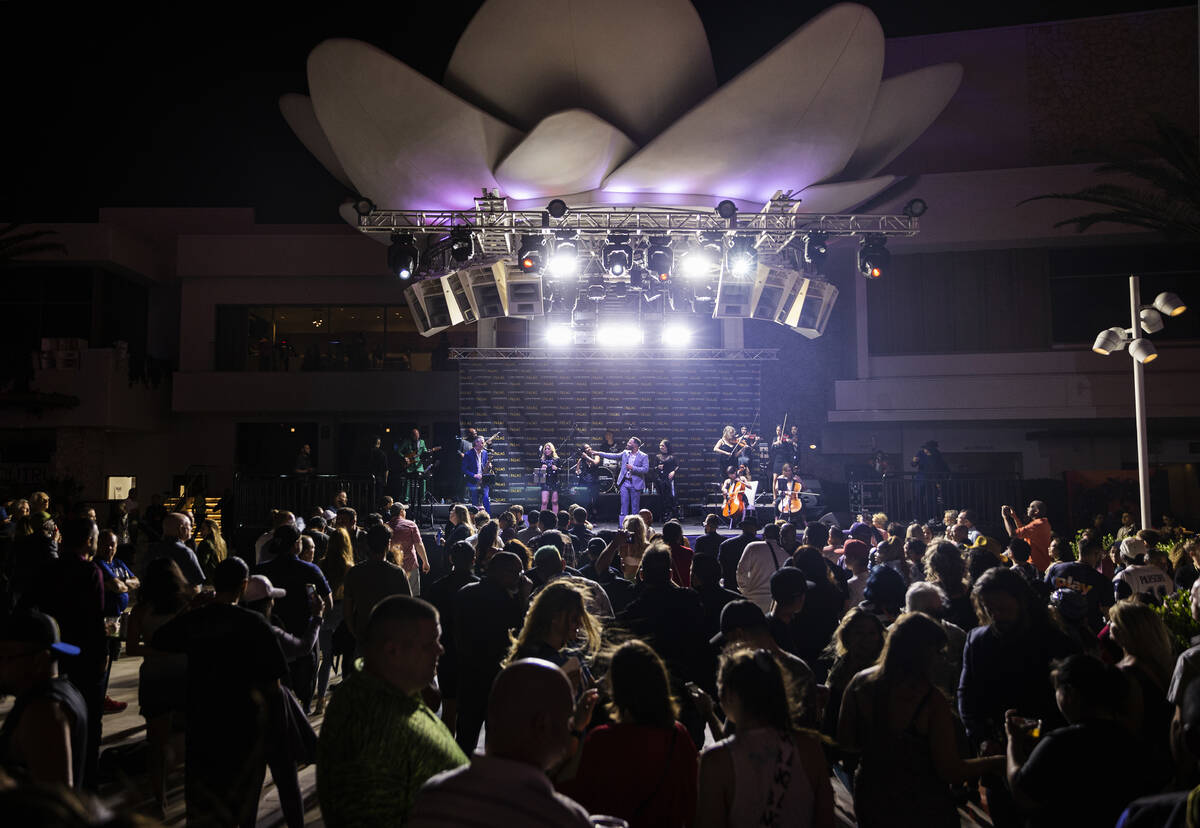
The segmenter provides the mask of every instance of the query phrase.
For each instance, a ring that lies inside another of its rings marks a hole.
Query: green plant
[[[1191,640],[1200,633],[1200,624],[1193,618],[1189,591],[1180,590],[1164,598],[1160,606],[1154,606],[1155,612],[1159,614],[1170,634],[1177,653],[1181,652],[1191,646]]]

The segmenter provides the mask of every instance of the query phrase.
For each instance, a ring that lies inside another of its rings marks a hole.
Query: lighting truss
[[[560,350],[541,348],[450,348],[449,358],[455,360],[511,360],[548,359],[615,359],[612,348],[596,347],[576,347]],[[674,350],[655,348],[637,348],[628,350],[640,360],[687,361],[748,361],[752,362],[777,361],[778,349],[688,349]]]

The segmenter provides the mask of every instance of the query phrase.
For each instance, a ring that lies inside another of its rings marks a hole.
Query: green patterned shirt
[[[440,719],[415,695],[407,695],[378,677],[362,670],[359,662],[333,694],[326,713],[318,745],[317,788],[324,821],[326,826],[403,825],[422,784],[435,774],[467,764],[468,759]]]

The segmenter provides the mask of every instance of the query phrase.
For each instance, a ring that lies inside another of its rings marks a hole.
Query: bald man
[[[555,665],[540,659],[522,659],[509,664],[494,681],[489,699],[484,755],[477,755],[470,765],[436,775],[424,785],[411,814],[410,828],[491,825],[518,825],[589,826],[588,812],[572,799],[555,791],[545,772],[565,756],[579,722],[585,726],[595,702],[595,690],[587,692],[576,709],[569,680]]]
[[[1053,533],[1049,521],[1046,517],[1046,506],[1043,501],[1035,500],[1028,505],[1026,512],[1028,523],[1024,520],[1008,505],[1002,506],[1002,517],[1009,537],[1018,537],[1029,543],[1031,549],[1030,560],[1040,571],[1045,572],[1050,566],[1049,548]]]
[[[198,592],[206,577],[193,550],[186,545],[186,541],[192,538],[192,520],[184,513],[169,513],[163,520],[163,538],[149,547],[145,565],[158,558],[166,557],[174,560],[191,587]]]

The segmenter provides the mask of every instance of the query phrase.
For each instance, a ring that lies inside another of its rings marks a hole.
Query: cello
[[[744,511],[745,505],[745,501],[746,481],[740,477],[737,477],[732,481],[726,494],[725,502],[722,508],[722,515],[728,518],[732,518]]]
[[[799,495],[803,488],[803,484],[799,479],[792,477],[786,484],[784,488],[779,491],[779,497],[776,507],[778,513],[782,515],[792,515],[797,514],[803,509],[803,503]]]

